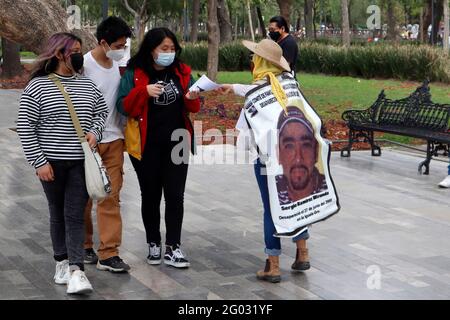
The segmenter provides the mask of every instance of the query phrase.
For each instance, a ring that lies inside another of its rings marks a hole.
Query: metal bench
[[[437,104],[432,102],[430,93],[429,82],[426,81],[419,87],[409,97],[398,100],[387,99],[384,90],[379,94],[378,98],[372,106],[365,110],[347,110],[342,114],[342,118],[346,123],[349,129],[349,140],[348,145],[341,150],[341,157],[350,157],[352,144],[358,142],[366,142],[370,143],[372,156],[381,156],[381,148],[375,144],[374,137],[375,131],[423,139],[427,141],[427,151],[426,159],[420,163],[418,170],[421,174],[425,166],[425,170],[423,173],[428,175],[430,162],[433,156],[437,156],[438,151],[443,151],[447,156],[450,148],[450,132],[449,128],[450,112],[450,104]]]

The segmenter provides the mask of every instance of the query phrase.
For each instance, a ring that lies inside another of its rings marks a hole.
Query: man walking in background
[[[283,51],[283,56],[288,62],[291,68],[294,77],[296,77],[296,65],[298,57],[299,51],[298,45],[295,39],[289,32],[289,27],[285,18],[281,16],[275,16],[270,19],[269,30],[269,35],[271,39],[279,44]]]

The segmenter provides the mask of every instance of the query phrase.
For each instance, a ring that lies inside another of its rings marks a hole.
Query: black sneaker
[[[180,249],[179,245],[176,245],[172,247],[170,246],[166,246],[166,252],[164,258],[164,263],[170,266],[172,266],[176,268],[188,268],[190,265],[189,261],[184,257],[184,255]]]
[[[157,265],[161,264],[161,246],[162,245],[151,242],[149,245],[149,254],[147,258],[147,263],[151,265]]]
[[[98,257],[94,250],[95,249],[90,248],[89,249],[85,249],[84,264],[96,264],[98,261]]]
[[[116,273],[125,272],[130,270],[130,266],[123,261],[119,256],[114,256],[105,260],[99,260],[97,264],[97,270],[116,272]]]

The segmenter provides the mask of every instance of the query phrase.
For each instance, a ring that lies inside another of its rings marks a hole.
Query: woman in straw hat
[[[287,102],[287,97],[285,92],[276,77],[284,72],[291,72],[289,64],[283,56],[281,47],[273,41],[265,38],[262,42],[256,43],[244,40],[243,45],[249,49],[253,54],[252,61],[252,69],[253,81],[251,85],[233,84],[224,84],[217,90],[223,94],[232,93],[241,96],[245,96],[249,91],[270,80],[272,92],[277,99],[284,104]],[[255,162],[254,168],[264,208],[264,224],[265,252],[268,256],[264,270],[258,271],[257,276],[258,279],[275,283],[281,281],[281,275],[279,265],[279,257],[281,254],[281,243],[280,238],[272,236],[276,232],[270,210],[269,195],[267,177],[265,174],[265,165],[262,159],[258,157]],[[293,239],[297,246],[297,250],[296,259],[292,265],[292,270],[297,271],[303,271],[308,270],[310,266],[306,241],[310,237],[307,230]],[[244,141],[242,135],[248,134],[249,128],[245,118],[244,112],[242,111],[236,127],[240,132],[240,136],[237,141]]]

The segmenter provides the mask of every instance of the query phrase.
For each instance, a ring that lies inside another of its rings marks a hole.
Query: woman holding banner
[[[247,96],[252,90],[265,85],[270,85],[272,93],[278,101],[283,101],[287,104],[287,97],[285,91],[277,78],[290,70],[289,64],[282,55],[282,49],[276,42],[265,39],[257,44],[249,41],[243,41],[244,46],[253,52],[252,63],[253,84],[249,85],[235,84],[224,84],[218,91],[226,94],[231,92],[240,96]],[[277,233],[272,216],[269,195],[268,176],[266,172],[267,167],[265,162],[264,155],[259,152],[259,156],[254,165],[255,173],[260,191],[264,209],[264,226],[265,252],[268,256],[264,270],[258,271],[257,276],[258,279],[275,283],[281,281],[281,275],[279,265],[279,257],[281,254],[281,239],[273,235]],[[310,265],[306,241],[309,237],[308,228],[303,228],[298,231],[296,236],[292,237],[297,246],[296,258],[291,267],[293,271],[304,271],[309,269]],[[243,110],[236,126],[240,131],[243,136],[249,129],[248,123]],[[288,120],[280,117],[280,121],[287,128]],[[302,169],[293,167],[292,171],[294,175]],[[307,122],[302,120],[298,119],[298,123]],[[279,195],[284,191],[279,190]],[[259,145],[257,150],[260,151]]]

